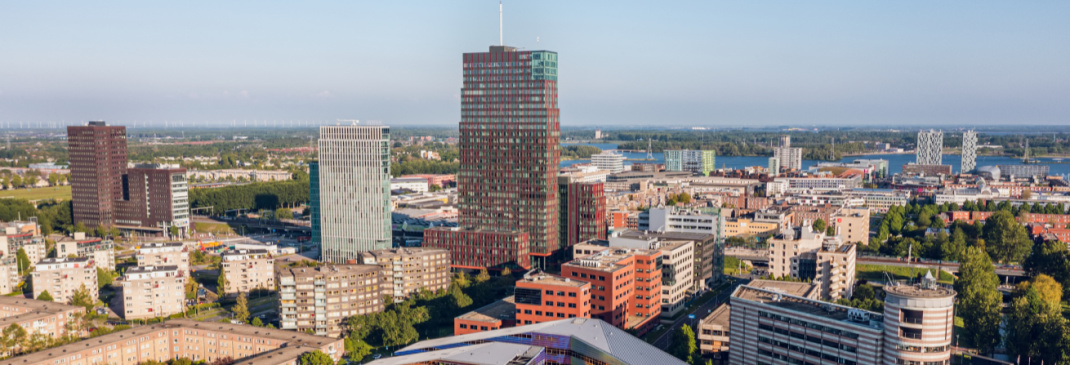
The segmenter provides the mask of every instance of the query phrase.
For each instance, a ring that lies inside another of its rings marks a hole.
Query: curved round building
[[[884,315],[884,364],[923,364],[927,365],[950,364],[951,348],[954,324],[953,303],[956,292],[950,288],[939,285],[929,272],[919,285],[889,285],[884,288],[886,293]]]

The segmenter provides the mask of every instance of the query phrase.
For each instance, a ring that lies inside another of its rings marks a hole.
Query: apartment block
[[[591,283],[591,317],[601,319],[622,329],[634,329],[642,334],[653,328],[661,311],[661,268],[662,259],[661,252],[656,250],[630,249],[612,249],[595,253],[563,264],[561,268],[562,276],[577,280],[585,281]]]
[[[187,358],[197,362],[211,362],[224,358],[235,360],[241,365],[261,364],[268,365],[296,364],[303,353],[319,350],[337,362],[344,352],[343,340],[311,335],[306,333],[216,322],[203,322],[185,319],[174,319],[162,323],[132,328],[5,360],[4,364],[37,365],[85,365],[100,364],[135,365],[153,361],[161,363],[178,358]]]
[[[76,314],[86,313],[84,307],[31,299],[27,299],[21,296],[0,296],[0,324],[4,329],[13,324],[17,324],[27,331],[29,336],[40,334],[53,338],[57,338],[68,334],[67,324],[74,320]],[[80,332],[74,335],[82,335]]]
[[[539,272],[527,275],[515,284],[515,322],[518,326],[545,322],[569,318],[591,318],[591,286],[589,282]]]
[[[189,249],[182,242],[172,242],[168,243],[143,243],[137,250],[138,266],[175,266],[180,270],[188,274],[190,269],[189,256]]]
[[[316,267],[280,267],[276,271],[279,295],[280,328],[301,331],[311,330],[318,335],[337,337],[342,333],[342,324],[348,317],[383,311],[381,267],[374,265],[327,265]]]
[[[717,234],[681,232],[642,232],[633,230],[618,233],[616,237],[625,238],[638,238],[643,239],[654,238],[662,242],[693,241],[693,252],[694,264],[692,268],[695,277],[693,283],[693,290],[697,291],[708,287],[722,279],[724,270],[724,241],[719,239]]]
[[[666,150],[664,152],[666,171],[687,171],[705,176],[715,169],[715,163],[716,151],[710,150]]]
[[[532,266],[529,252],[529,236],[527,232],[515,231],[466,229],[458,227],[436,227],[425,230],[423,247],[445,249],[449,251],[451,256],[451,267],[466,269],[497,268],[528,269]]]
[[[451,281],[450,264],[450,252],[444,249],[411,247],[368,251],[360,253],[359,262],[365,265],[376,265],[380,267],[382,277],[381,288],[384,295],[389,295],[395,298],[403,298],[413,294],[418,294],[422,289],[434,292],[448,289]]]
[[[19,249],[23,249],[26,253],[31,263],[34,264],[45,258],[46,254],[45,250],[46,245],[43,237],[35,233],[31,232],[20,231],[15,227],[5,227],[4,234],[0,234],[0,249],[3,256],[15,257]]]
[[[842,208],[831,217],[827,224],[835,227],[838,236],[842,242],[859,244],[868,243],[870,227],[870,210],[865,208]]]
[[[14,256],[0,257],[0,295],[8,294],[18,290],[18,284],[23,280],[19,273],[17,260]]]
[[[723,364],[727,362],[730,349],[730,315],[731,307],[727,304],[722,304],[700,322],[697,331],[697,339],[700,352],[705,356],[711,359],[714,364]]]
[[[121,290],[118,296],[118,303],[115,312],[126,320],[164,317],[185,311],[185,292],[184,288],[187,273],[176,266],[141,266],[128,268],[122,277],[117,280],[116,284]]]
[[[65,237],[56,242],[56,257],[68,257],[72,255],[79,257],[86,257],[91,259],[95,262],[96,266],[104,269],[114,271],[115,267],[114,250],[112,241],[93,237],[86,238],[84,233],[80,232],[76,232],[71,236]]]
[[[83,286],[89,291],[91,298],[98,298],[97,273],[93,260],[82,258],[47,258],[38,262],[32,275],[33,298],[37,298],[46,290],[56,303],[69,303],[74,293]]]
[[[222,273],[226,278],[227,282],[223,292],[229,295],[236,295],[240,293],[247,293],[255,289],[270,290],[276,290],[274,268],[275,260],[272,254],[266,250],[242,250],[229,250],[222,253],[221,258]]]
[[[824,232],[814,232],[808,224],[795,229],[784,230],[777,236],[769,240],[769,266],[770,274],[775,277],[790,277],[806,280],[815,280],[821,288],[821,298],[829,300],[835,300],[841,298],[849,298],[852,293],[855,279],[855,262],[856,246],[852,244],[843,244],[838,237],[827,237]]]
[[[509,296],[454,318],[454,335],[456,336],[479,332],[496,330],[501,328],[514,327],[516,324],[516,305],[514,296]]]

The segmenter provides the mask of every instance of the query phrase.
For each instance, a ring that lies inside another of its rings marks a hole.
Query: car
[[[382,356],[382,354],[374,354],[373,357],[373,359],[380,359]]]

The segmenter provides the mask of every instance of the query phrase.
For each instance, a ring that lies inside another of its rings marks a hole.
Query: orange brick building
[[[569,318],[590,318],[591,312],[591,284],[584,281],[542,273],[527,276],[515,284],[515,293],[514,298],[516,306],[515,317],[517,325],[525,325],[545,322]]]
[[[455,318],[454,323],[454,335],[460,335],[504,328],[513,327],[516,323],[514,315],[517,308],[514,301],[514,297],[510,296]]]
[[[562,275],[570,279],[591,282],[591,315],[622,329],[636,329],[640,335],[652,329],[661,310],[661,251],[633,249],[610,249],[585,257],[571,261],[562,265]]]

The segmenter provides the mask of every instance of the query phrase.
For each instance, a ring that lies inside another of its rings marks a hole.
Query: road
[[[705,303],[703,303],[694,309],[691,313],[695,314],[695,319],[689,319],[687,313],[683,314],[675,321],[671,325],[670,329],[658,337],[653,343],[653,345],[663,350],[667,350],[671,342],[672,334],[685,324],[690,325],[697,334],[696,324],[721,304],[726,302],[731,293],[740,285],[745,281],[731,277],[733,283]]]

